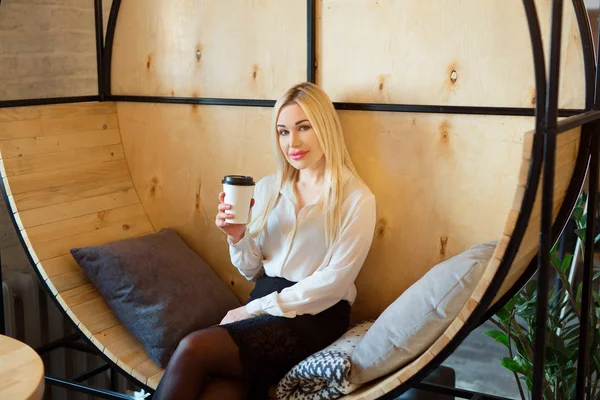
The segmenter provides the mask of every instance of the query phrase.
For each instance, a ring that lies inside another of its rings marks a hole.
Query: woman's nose
[[[290,146],[293,147],[297,147],[300,145],[300,141],[298,133],[292,131],[289,135],[290,142]]]

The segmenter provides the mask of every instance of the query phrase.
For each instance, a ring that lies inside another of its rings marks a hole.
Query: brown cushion
[[[218,324],[229,310],[240,306],[240,302],[229,288],[197,254],[189,248],[173,229],[163,229],[157,233],[96,246],[71,249],[71,254],[97,288],[120,321],[141,341],[150,357],[161,367],[165,367],[179,341],[190,332]]]

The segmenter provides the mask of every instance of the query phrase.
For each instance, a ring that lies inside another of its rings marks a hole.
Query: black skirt
[[[332,343],[348,330],[350,321],[350,304],[346,301],[341,301],[328,309],[316,315],[300,315],[293,318],[278,317],[269,315],[261,316],[223,325],[238,346],[246,380],[250,386],[250,398],[255,399],[267,398],[267,391],[269,386],[276,383],[299,362]],[[282,278],[265,276],[258,279],[247,303],[276,291],[278,292],[296,283]]]

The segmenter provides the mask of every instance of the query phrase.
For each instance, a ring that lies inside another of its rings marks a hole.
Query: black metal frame
[[[550,249],[566,225],[583,183],[588,165],[590,172],[590,199],[587,212],[588,218],[587,243],[593,241],[596,210],[596,196],[599,168],[598,164],[600,116],[600,75],[597,67],[600,60],[594,60],[591,34],[583,0],[572,0],[580,30],[583,50],[586,85],[586,104],[584,110],[558,110],[558,81],[562,16],[562,0],[553,0],[549,67],[547,76],[538,17],[533,0],[523,0],[532,44],[537,98],[535,109],[525,108],[354,103],[334,103],[338,110],[354,110],[429,113],[535,116],[535,129],[530,170],[518,220],[503,259],[487,291],[464,325],[446,347],[408,381],[382,397],[390,400],[412,387],[463,398],[502,399],[496,396],[422,383],[422,379],[446,359],[476,326],[488,318],[511,298],[537,270],[540,276],[538,287],[536,352],[533,400],[543,399],[541,383],[543,378],[547,301],[548,281]],[[95,10],[99,94],[95,96],[62,98],[0,101],[0,107],[9,107],[89,101],[115,101],[265,107],[273,107],[275,100],[245,99],[192,98],[146,96],[112,95],[110,74],[115,30],[121,0],[114,0],[111,8],[105,43],[103,44],[101,0],[94,0]],[[516,284],[493,307],[489,307],[514,261],[529,221],[543,167],[544,173],[539,253]],[[557,220],[552,225],[552,197],[554,181],[554,166],[556,135],[582,125],[582,138],[573,176]],[[583,334],[588,327],[591,298],[591,267],[593,247],[586,245],[580,342],[578,366],[577,398],[584,399],[586,370],[589,360],[587,335]],[[307,0],[307,81],[316,82],[316,0]],[[108,391],[94,389],[71,381],[62,381],[47,377],[48,383],[106,398],[122,399],[131,397]],[[128,374],[104,355],[107,364],[95,370],[111,369],[113,375],[118,371],[144,389],[152,390]],[[92,342],[80,332],[73,321],[68,318],[89,346]],[[75,380],[82,380],[95,372],[91,371],[77,376]],[[0,181],[5,201],[9,204],[4,184]],[[13,213],[11,215],[15,229],[19,232]],[[557,117],[571,117],[558,123]],[[19,235],[22,246],[26,248],[23,238]],[[49,346],[66,345],[67,341]],[[34,268],[40,279],[44,282],[38,271]],[[54,297],[55,304],[62,309]]]
[[[102,0],[94,0],[95,27],[96,41],[97,63],[97,78],[98,90],[100,101],[104,101],[104,86],[103,82],[104,78],[103,73],[103,68],[102,64],[103,60],[104,44],[103,23],[103,19]]]
[[[0,335],[6,335],[5,317],[4,312],[4,304],[3,282],[2,269],[2,265],[1,248],[0,250]]]
[[[0,101],[0,108],[20,107],[29,106],[49,105],[58,104],[80,103],[83,102],[96,102],[100,101],[100,96],[96,95],[89,96],[66,97],[48,98],[30,99],[14,100],[10,100]]]

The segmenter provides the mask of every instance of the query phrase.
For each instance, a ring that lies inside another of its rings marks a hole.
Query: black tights
[[[212,327],[207,329],[196,331],[188,335],[180,342],[167,366],[166,370],[158,387],[152,398],[154,400],[163,400],[172,399],[176,400],[219,399],[229,399],[233,400],[246,398],[246,388],[242,379],[243,368],[239,356],[239,349],[225,328]]]

